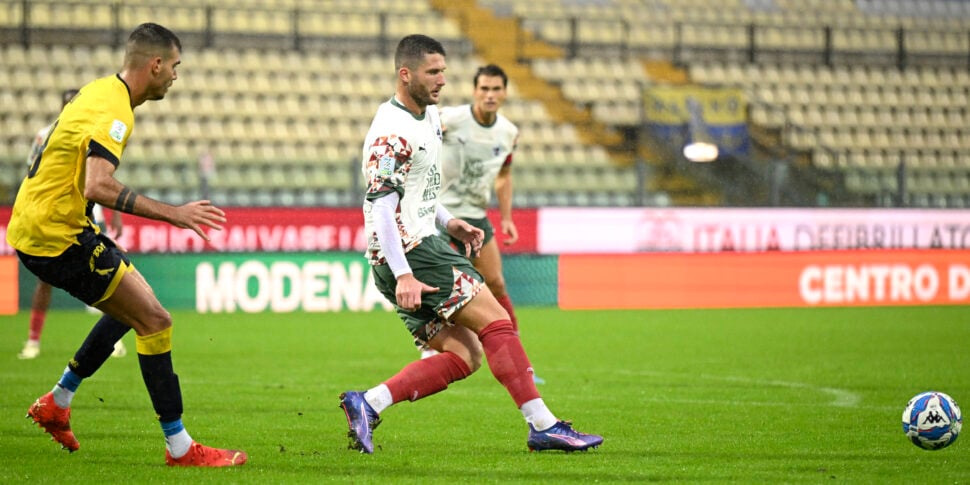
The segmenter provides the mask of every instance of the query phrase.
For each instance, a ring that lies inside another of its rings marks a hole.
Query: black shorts
[[[73,245],[58,256],[52,257],[31,256],[17,251],[18,256],[26,268],[43,281],[53,286],[64,290],[87,305],[93,305],[106,299],[114,293],[124,274],[134,269],[125,253],[119,249],[111,239],[102,234],[95,234],[93,230],[85,229],[78,237],[79,244]]]

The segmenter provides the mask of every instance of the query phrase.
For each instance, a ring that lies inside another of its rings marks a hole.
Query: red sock
[[[519,339],[509,320],[498,320],[493,322],[480,331],[479,338],[482,343],[489,368],[497,380],[505,386],[518,408],[526,402],[540,397],[539,393],[533,380],[533,370]]]
[[[510,298],[507,294],[496,298],[498,302],[507,312],[510,318],[514,332],[518,333],[519,329],[517,319],[514,312],[512,303]]]
[[[29,328],[29,339],[39,341],[40,339],[44,324],[45,323],[46,311],[42,310],[32,310],[31,312]]]
[[[450,352],[443,352],[433,356],[415,361],[407,365],[398,373],[384,382],[390,391],[394,403],[406,400],[415,401],[446,389],[450,383],[463,379],[471,374],[471,370],[461,358]]]

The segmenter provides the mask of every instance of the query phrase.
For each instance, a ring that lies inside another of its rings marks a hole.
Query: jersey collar
[[[498,120],[497,113],[493,122],[489,124],[484,124],[480,122],[475,115],[474,108],[474,104],[469,104],[469,110],[471,114],[472,119],[480,126],[486,128],[490,128],[496,124]]]
[[[427,110],[423,113],[419,115],[414,115],[410,110],[397,100],[394,95],[390,100],[390,104],[401,109],[408,113],[414,119],[419,121],[424,120],[425,116],[426,116]]]
[[[115,76],[125,87],[127,92],[129,96],[129,102],[131,99],[131,92],[130,88],[127,83],[120,75],[116,73]]]

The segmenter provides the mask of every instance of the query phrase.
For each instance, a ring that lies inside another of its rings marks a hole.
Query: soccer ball
[[[902,415],[902,427],[905,434],[916,446],[928,450],[936,450],[944,448],[956,441],[962,426],[962,417],[960,409],[955,401],[949,396],[941,392],[930,391],[919,394],[909,401]]]

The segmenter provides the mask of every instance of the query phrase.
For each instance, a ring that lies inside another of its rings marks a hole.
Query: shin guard
[[[443,352],[433,356],[415,361],[407,365],[398,373],[383,383],[388,387],[394,403],[406,400],[415,401],[446,389],[450,383],[463,379],[471,374],[471,370],[461,358],[450,352]]]
[[[540,397],[533,379],[534,372],[518,336],[509,320],[497,320],[487,326],[479,332],[479,338],[482,343],[489,368],[495,377],[507,390],[515,402],[517,407],[521,407],[523,403]]]
[[[99,320],[92,329],[69,364],[70,369],[80,377],[87,378],[94,374],[110,356],[114,349],[114,344],[126,334],[131,328],[110,316],[105,314]]]
[[[136,345],[142,376],[158,419],[162,422],[170,422],[181,418],[183,410],[182,399],[178,377],[174,372],[171,357],[171,326],[169,328],[155,334],[136,337]]]

